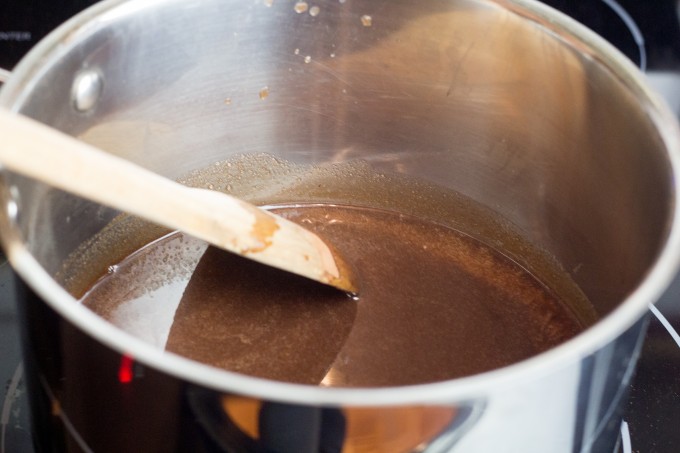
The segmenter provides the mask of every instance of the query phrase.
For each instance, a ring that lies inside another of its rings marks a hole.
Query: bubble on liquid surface
[[[363,26],[368,27],[372,26],[372,16],[368,15],[365,15],[361,16],[361,22]]]
[[[318,15],[320,13],[320,9],[318,6],[314,6],[310,8],[309,13],[310,15],[314,17]]]
[[[310,63],[311,61],[311,56],[307,55],[309,56],[305,56],[304,61],[306,63]]]

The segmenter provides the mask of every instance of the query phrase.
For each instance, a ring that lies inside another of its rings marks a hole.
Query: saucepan
[[[272,0],[106,0],[72,18],[44,39],[19,63],[0,92],[0,106],[35,119],[175,180],[229,158],[263,153],[293,164],[312,166],[356,161],[376,172],[402,175],[452,190],[484,207],[557,262],[592,304],[599,320],[569,341],[527,360],[477,375],[440,382],[381,388],[325,388],[250,377],[205,365],[163,350],[105,321],[77,301],[72,276],[64,274],[65,264],[121,213],[3,170],[1,230],[5,251],[17,275],[26,371],[38,448],[43,451],[295,451],[610,452],[616,448],[622,408],[646,326],[646,313],[677,272],[680,246],[677,202],[680,136],[674,117],[628,60],[595,34],[550,8],[531,0],[318,1]],[[79,266],[89,279],[102,270],[94,262]]]

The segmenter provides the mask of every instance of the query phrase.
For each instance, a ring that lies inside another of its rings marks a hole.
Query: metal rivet
[[[103,87],[103,79],[100,73],[91,69],[86,69],[79,72],[74,81],[72,89],[72,99],[74,108],[80,112],[85,112],[93,108],[99,100]]]
[[[9,187],[9,192],[10,198],[7,203],[6,210],[7,215],[10,220],[16,221],[19,213],[18,198],[19,200],[19,189],[13,185]]]
[[[18,207],[17,203],[13,200],[9,200],[7,203],[6,209],[8,218],[13,221],[17,221],[16,220],[18,216]]]

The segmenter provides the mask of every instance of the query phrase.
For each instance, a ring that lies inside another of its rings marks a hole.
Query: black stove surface
[[[628,407],[624,418],[628,424],[632,446],[632,450],[623,451],[671,453],[680,452],[680,371],[680,330],[680,277],[676,280],[657,306],[651,308],[652,320],[645,341],[628,403]]]
[[[0,397],[0,453],[17,453],[33,451],[31,432],[29,424],[29,411],[26,391],[23,380],[23,369],[20,348],[16,304],[14,293],[12,271],[8,263],[3,259],[0,265],[0,380],[4,385],[4,390]]]

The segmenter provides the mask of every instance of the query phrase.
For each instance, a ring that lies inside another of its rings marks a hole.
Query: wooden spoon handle
[[[243,201],[220,192],[189,188],[73,138],[54,129],[21,115],[0,111],[0,164],[10,170],[38,180],[65,191],[138,216],[172,229],[179,230],[224,249],[257,261],[319,281],[352,292],[356,291],[344,263],[338,261],[327,245],[316,235],[296,224]]]

